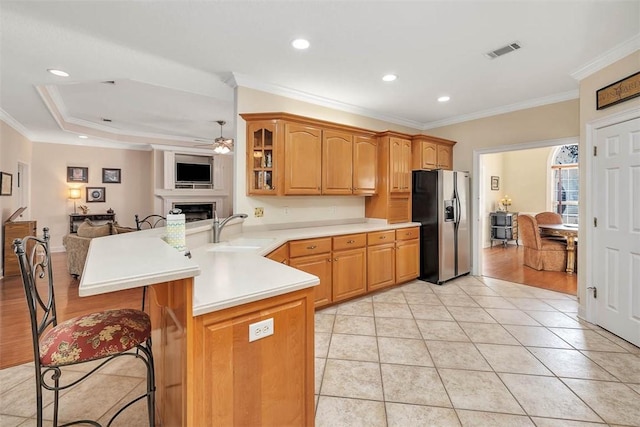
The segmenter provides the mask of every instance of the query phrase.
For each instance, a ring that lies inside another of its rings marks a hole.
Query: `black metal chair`
[[[18,259],[31,322],[36,386],[37,426],[43,426],[43,391],[48,390],[54,392],[53,407],[53,426],[58,426],[59,392],[76,385],[114,359],[122,357],[134,357],[144,362],[147,373],[147,391],[121,407],[109,421],[109,426],[127,407],[146,397],[150,427],[155,425],[155,387],[154,366],[151,343],[151,323],[148,314],[139,310],[129,309],[107,310],[77,317],[58,323],[49,242],[49,228],[44,228],[44,237],[40,239],[34,236],[14,240],[13,247]],[[66,382],[60,381],[65,373],[62,367],[96,360],[102,360],[97,366],[77,379]],[[100,426],[95,420],[77,420],[62,425],[85,424]]]
[[[136,226],[137,230],[141,230],[146,229],[155,228],[159,226],[166,226],[166,218],[160,215],[154,214],[149,215],[142,219],[139,219],[139,215],[135,213],[135,218]]]

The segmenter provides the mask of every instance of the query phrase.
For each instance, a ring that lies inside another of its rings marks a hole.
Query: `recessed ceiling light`
[[[47,69],[48,72],[57,76],[64,77],[69,77],[69,74],[66,72],[61,70],[53,69]]]
[[[303,50],[309,48],[310,44],[309,40],[303,39],[296,39],[291,42],[292,46],[296,49]]]
[[[450,100],[450,97],[448,96],[442,96],[438,98],[438,102],[446,102]]]
[[[382,77],[382,80],[386,82],[391,82],[396,80],[397,79],[397,75],[391,74],[387,74]]]
[[[78,137],[81,139],[88,139],[88,136],[84,135],[79,135]]]

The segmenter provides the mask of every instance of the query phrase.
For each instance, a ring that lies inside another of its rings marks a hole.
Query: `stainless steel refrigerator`
[[[431,171],[421,170],[413,171],[412,204],[412,221],[421,223],[420,232],[421,258],[419,279],[438,284],[470,272],[469,183],[469,172],[438,170]]]

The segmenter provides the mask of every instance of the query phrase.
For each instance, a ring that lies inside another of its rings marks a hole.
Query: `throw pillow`
[[[111,234],[111,224],[95,225],[89,220],[87,219],[81,224],[80,224],[77,230],[77,236],[80,237],[92,238],[99,237],[107,236]]]

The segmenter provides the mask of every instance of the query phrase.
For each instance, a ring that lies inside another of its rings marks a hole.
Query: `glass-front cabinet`
[[[276,156],[277,152],[276,147],[276,124],[272,122],[258,122],[248,123],[248,148],[247,153],[248,155],[247,164],[251,166],[247,168],[248,172],[248,190],[249,194],[277,194],[277,160]]]

